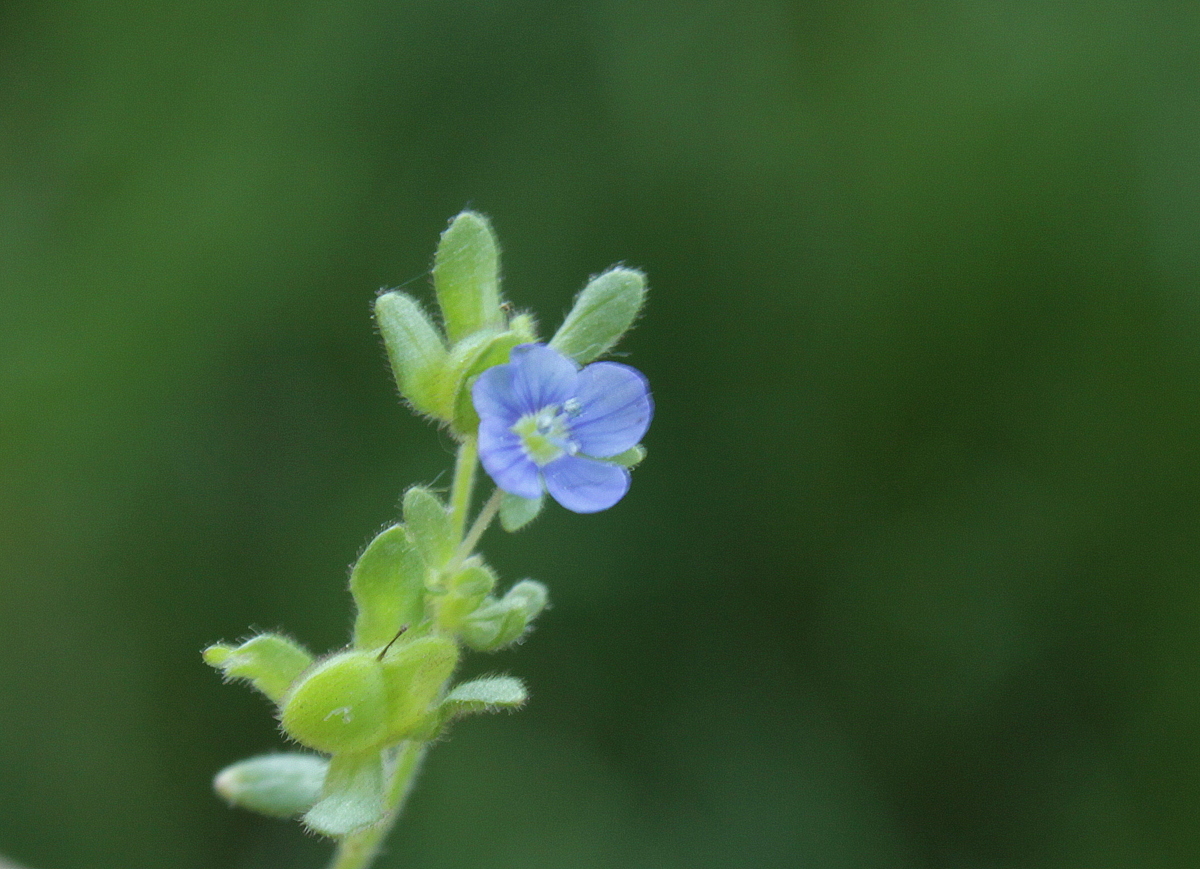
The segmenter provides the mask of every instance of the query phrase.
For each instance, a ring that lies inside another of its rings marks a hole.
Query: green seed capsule
[[[389,742],[416,737],[444,686],[456,667],[458,659],[458,648],[452,640],[443,636],[431,635],[395,645],[384,658],[383,665],[389,701],[389,724],[387,738]]]
[[[387,733],[387,699],[382,666],[371,653],[351,651],[338,654],[319,664],[299,681],[283,700],[282,729],[299,743],[319,751],[330,753],[361,751],[381,744]]]

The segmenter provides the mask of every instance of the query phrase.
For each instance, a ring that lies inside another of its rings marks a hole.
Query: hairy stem
[[[376,824],[348,835],[340,842],[329,869],[364,869],[369,866],[377,855],[384,841],[400,815],[414,782],[422,760],[427,750],[428,743],[409,741],[402,744],[396,755],[395,764],[386,798],[386,810],[383,818]]]
[[[446,569],[446,574],[453,574],[466,558],[470,556],[482,535],[499,511],[503,493],[498,487],[489,499],[481,509],[470,529],[457,548]]]
[[[457,454],[451,491],[450,504],[453,540],[457,543],[463,539],[472,498],[478,455],[478,445],[475,437],[468,437],[461,442]]]
[[[428,742],[406,741],[398,749],[385,803],[384,816],[378,823],[348,835],[340,841],[329,869],[365,869],[373,862],[389,832],[396,823],[414,783],[421,762],[428,748]],[[456,568],[471,553],[483,532],[499,510],[502,492],[498,489],[481,510],[470,529],[466,531],[478,461],[477,440],[469,436],[460,445],[456,460],[450,498],[451,532],[457,545],[451,563]]]

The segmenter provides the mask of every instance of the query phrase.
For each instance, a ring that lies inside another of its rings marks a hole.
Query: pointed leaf
[[[645,295],[645,277],[642,272],[617,266],[592,279],[578,296],[572,309],[550,343],[551,347],[572,358],[581,365],[590,362],[611,349],[632,324],[641,308]]]
[[[450,514],[445,504],[431,490],[420,487],[412,487],[405,493],[403,501],[403,514],[409,537],[430,569],[437,570],[447,563],[453,554],[455,545]]]
[[[307,811],[318,801],[329,763],[326,759],[312,754],[296,753],[275,753],[245,759],[223,769],[214,779],[214,790],[232,805],[272,817],[289,818]]]
[[[337,754],[332,757],[321,794],[321,799],[304,816],[304,823],[315,832],[332,837],[340,837],[379,821],[384,814],[383,767],[381,751],[373,751],[360,754]]]
[[[261,634],[236,647],[218,643],[205,649],[203,656],[206,663],[222,671],[226,679],[244,679],[274,702],[278,703],[298,676],[313,663],[313,658],[306,650],[286,637],[275,634]]]
[[[498,246],[489,222],[481,214],[465,211],[457,216],[442,235],[437,249],[433,271],[435,288],[449,339],[452,343],[481,329],[502,327],[503,314],[500,308]]]
[[[627,468],[631,468],[636,466],[644,460],[647,454],[646,450],[642,445],[638,444],[625,451],[614,456],[608,457],[605,461],[611,462]]]
[[[350,586],[357,608],[354,630],[354,645],[361,649],[379,648],[387,644],[405,624],[414,627],[424,619],[424,586],[425,566],[403,525],[396,525],[385,530],[372,541],[357,561],[351,573]]]
[[[524,684],[517,678],[506,676],[495,676],[481,678],[458,684],[445,698],[439,708],[445,719],[463,715],[519,708],[527,701],[528,695]]]
[[[448,352],[441,336],[415,299],[402,292],[394,291],[379,296],[375,303],[375,314],[401,395],[419,412],[446,421],[449,417],[449,407],[439,405],[442,379]]]
[[[479,419],[473,404],[471,389],[475,381],[482,372],[496,365],[507,363],[512,349],[519,344],[527,342],[516,331],[478,332],[461,342],[452,352],[448,369],[450,373],[446,382],[453,385],[454,394],[450,402],[453,409],[453,427],[456,432],[463,434],[473,433],[479,425]]]

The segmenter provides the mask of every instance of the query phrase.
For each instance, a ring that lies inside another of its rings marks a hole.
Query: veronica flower
[[[509,363],[486,369],[474,383],[472,396],[480,421],[478,440],[481,463],[501,490],[529,499],[539,498],[544,489],[568,511],[590,513],[610,508],[625,495],[631,482],[628,468],[602,459],[614,457],[638,444],[651,422],[653,406],[645,376],[632,367],[612,362],[597,362],[580,369],[572,360],[544,344],[525,344],[512,349]]]

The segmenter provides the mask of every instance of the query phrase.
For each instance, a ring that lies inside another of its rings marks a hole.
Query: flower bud
[[[281,720],[284,731],[302,745],[327,753],[356,752],[378,746],[383,742],[387,731],[387,694],[382,666],[371,653],[356,651],[338,653],[320,663],[296,683],[283,702]]]
[[[307,811],[317,802],[326,774],[328,763],[326,759],[315,755],[298,753],[278,753],[259,756],[240,761],[225,768],[214,779],[214,790],[232,805],[272,817],[289,818]]]
[[[440,382],[448,353],[441,336],[415,299],[402,292],[394,291],[380,295],[375,301],[375,316],[386,347],[400,393],[418,412],[443,420],[449,420],[448,408],[438,404]]]
[[[470,647],[479,651],[494,651],[509,645],[522,637],[535,617],[547,604],[547,591],[543,584],[529,579],[516,583],[502,599],[483,605],[463,621],[460,634],[464,642]]]
[[[642,306],[645,295],[645,277],[642,272],[622,267],[615,267],[592,279],[577,297],[572,309],[551,341],[550,346],[582,365],[592,361],[611,349],[632,324]]]
[[[496,585],[496,577],[492,570],[482,563],[478,557],[473,557],[465,562],[462,569],[446,583],[446,590],[436,601],[437,612],[436,619],[440,628],[451,633],[456,632],[462,621],[478,608]]]
[[[436,252],[433,270],[434,286],[449,339],[452,344],[481,329],[502,327],[503,314],[500,308],[498,246],[489,222],[481,214],[465,211],[458,215],[442,235]]]

